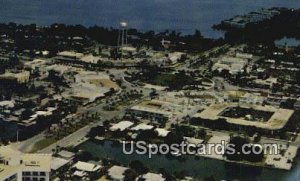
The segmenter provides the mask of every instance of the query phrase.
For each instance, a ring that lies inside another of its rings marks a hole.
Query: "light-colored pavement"
[[[23,141],[10,144],[13,145],[11,146],[18,150],[22,152],[26,153],[31,151],[34,145],[34,143],[35,143],[43,139],[44,138],[44,134],[43,133],[39,133],[41,134],[36,135],[33,137]]]

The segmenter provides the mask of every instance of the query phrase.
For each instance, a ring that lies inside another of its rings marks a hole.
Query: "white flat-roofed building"
[[[156,100],[152,100],[150,101],[146,101],[132,107],[128,110],[128,113],[132,115],[132,116],[139,117],[151,120],[158,121],[166,120],[170,119],[173,114],[173,113],[178,106],[174,104],[167,102]]]
[[[51,170],[51,161],[52,159],[50,154],[24,154],[11,148],[10,146],[2,146],[0,149],[0,181],[14,180],[15,181],[29,181],[34,180],[45,181],[49,181],[50,174]]]
[[[64,58],[73,59],[79,59],[83,57],[84,55],[85,54],[75,52],[73,51],[65,51],[57,53],[57,55]]]
[[[100,87],[96,85],[87,83],[78,83],[80,84],[76,84],[72,85],[72,89],[70,93],[65,95],[67,97],[69,97],[75,99],[81,100],[85,103],[93,102],[94,101],[98,98],[100,98],[105,97],[105,93],[106,93],[110,91],[109,89],[104,87]]]
[[[145,124],[146,123],[142,123],[138,125],[130,129],[134,131],[139,131],[150,130],[154,128],[154,126]]]
[[[69,160],[62,158],[56,157],[52,157],[51,170],[54,170],[55,171],[68,164],[68,162],[69,164],[71,160]]]
[[[108,180],[117,181],[123,181],[125,177],[124,173],[126,173],[124,172],[130,168],[119,166],[113,166],[109,169],[108,170],[108,176],[110,179]]]
[[[225,119],[227,123],[234,124],[232,125],[247,126],[251,126],[262,129],[271,131],[278,130],[282,129],[287,123],[294,112],[293,110],[287,109],[277,108],[273,106],[265,106],[248,104],[226,103],[223,103],[219,104],[213,104],[208,107],[201,112],[194,115],[193,114],[193,118],[199,118],[203,120],[211,121],[215,121],[220,119],[221,118]],[[271,114],[269,118],[266,119],[268,120],[262,121],[263,120],[250,121],[245,117],[229,117],[223,116],[223,113],[228,109],[237,108],[235,107],[243,108],[241,109],[246,109],[263,112],[267,112]]]
[[[69,160],[74,158],[75,154],[75,153],[63,150],[58,153],[58,154],[61,158],[68,159]]]
[[[145,181],[163,181],[167,180],[161,175],[163,174],[150,173],[149,171],[148,173],[140,176],[135,180],[137,181],[141,179]]]
[[[82,102],[85,104],[95,101],[96,99],[105,97],[107,93],[109,93],[112,89],[116,91],[119,90],[119,86],[114,82],[113,82],[107,74],[103,73],[96,73],[96,72],[80,70],[81,71],[76,71],[77,73],[75,76],[75,82],[70,85],[71,89],[68,90],[63,93],[63,97],[77,101]]]
[[[227,57],[222,57],[219,61],[214,64],[212,68],[213,71],[218,70],[220,73],[222,70],[226,70],[230,72],[229,73],[234,75],[240,73],[244,72],[244,67],[248,64],[248,60],[244,58],[231,57],[225,56]]]
[[[158,134],[159,137],[165,137],[171,132],[167,130],[162,128],[156,128],[155,130]]]
[[[100,58],[92,55],[87,55],[82,57],[79,59],[83,62],[88,63],[97,64],[100,59],[98,59]]]
[[[118,123],[113,125],[113,126],[110,127],[110,131],[115,131],[120,130],[118,131],[123,131],[129,128],[133,125],[135,124],[129,121],[122,121]]]
[[[277,83],[277,78],[273,78],[271,77],[269,78],[264,80],[262,79],[256,79],[253,81],[253,85],[257,87],[266,88],[270,88],[275,84]]]
[[[265,98],[259,95],[252,94],[250,93],[246,93],[244,96],[240,97],[239,101],[240,103],[251,104],[257,104],[262,105],[265,99]]]
[[[13,100],[9,100],[11,101],[5,100],[7,101],[0,101],[0,108],[13,108],[15,105],[15,101]]]
[[[80,171],[89,172],[95,172],[99,171],[102,167],[102,166],[86,162],[79,161],[73,165],[73,168],[75,168]]]
[[[205,141],[204,140],[191,137],[184,137],[185,142],[187,143],[196,145],[201,144]]]
[[[253,55],[252,54],[244,53],[236,53],[236,57],[239,58],[248,59],[252,59],[253,57]]]
[[[188,99],[184,98],[180,98],[176,96],[177,94],[172,92],[160,97],[153,100],[146,100],[134,106],[127,110],[127,114],[137,118],[142,118],[148,120],[153,121],[160,124],[163,124],[168,121],[175,121],[176,119],[180,119],[185,116],[193,114],[200,108],[198,106],[192,105],[188,103]]]

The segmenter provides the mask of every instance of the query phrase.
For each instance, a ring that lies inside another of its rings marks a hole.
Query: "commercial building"
[[[173,109],[177,106],[175,105],[170,103],[157,100],[153,100],[149,101],[146,101],[132,107],[128,110],[128,113],[135,117],[138,117],[147,119],[160,122],[161,121],[166,121],[171,118],[172,114],[172,109],[175,110]]]
[[[56,55],[58,55],[58,59],[61,60],[78,60],[84,56],[84,54],[75,52],[73,51],[62,51],[64,52],[60,52]]]
[[[104,97],[112,90],[116,91],[119,90],[119,86],[114,82],[113,82],[107,74],[103,73],[96,73],[94,72],[81,70],[81,71],[77,70],[79,71],[76,71],[75,80],[70,85],[70,89],[64,92],[63,95],[64,98],[71,99],[75,101],[81,102],[84,104],[95,101],[96,99]]]
[[[0,181],[49,181],[51,168],[51,154],[24,154],[20,152],[15,150],[8,146],[0,146]]]
[[[273,87],[273,85],[277,83],[277,78],[273,78],[271,77],[269,78],[264,80],[260,79],[256,79],[253,81],[252,81],[251,85],[252,83],[252,86],[259,88],[269,89]]]
[[[244,71],[245,66],[248,64],[248,59],[243,58],[239,58],[235,57],[225,56],[220,59],[213,65],[212,69],[213,71],[217,71],[221,72],[224,70],[228,71],[230,74],[235,75],[239,73],[243,73]]]
[[[224,120],[232,127],[243,128],[250,127],[254,127],[258,129],[273,133],[275,131],[282,129],[287,123],[294,112],[293,110],[278,108],[271,106],[263,106],[250,104],[230,103],[223,103],[219,104],[215,104],[211,105],[205,109],[201,112],[194,115],[193,118],[197,119],[205,125],[218,124],[220,120]]]

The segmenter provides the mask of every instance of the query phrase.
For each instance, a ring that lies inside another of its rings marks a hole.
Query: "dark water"
[[[97,143],[90,141],[88,141],[79,146],[79,149],[85,150],[100,158],[111,158],[127,166],[131,161],[135,160],[139,160],[143,162],[145,166],[146,166],[152,170],[158,171],[159,168],[164,168],[171,173],[178,171],[187,170],[189,175],[195,178],[204,178],[213,175],[215,179],[220,180],[231,180],[235,179],[242,180],[251,180],[274,181],[295,181],[300,180],[300,159],[299,162],[293,170],[289,171],[285,171],[274,169],[255,167],[247,166],[238,164],[226,163],[222,161],[210,159],[199,157],[196,160],[195,157],[190,156],[185,159],[185,161],[181,161],[176,158],[168,158],[163,155],[153,155],[150,160],[147,155],[140,155],[136,154],[128,155],[123,154],[122,149],[122,145],[120,144],[112,146],[112,142],[106,141],[100,144],[98,141]]]
[[[162,31],[166,29],[170,29],[180,31],[186,33],[192,33],[195,29],[199,29],[206,37],[217,37],[222,36],[220,32],[212,31],[211,26],[219,22],[224,19],[229,18],[237,14],[241,14],[261,8],[279,7],[300,8],[300,4],[299,0],[0,0],[0,22],[14,22],[27,24],[31,23],[35,23],[39,25],[48,25],[54,23],[79,24],[87,26],[91,26],[96,24],[100,26],[113,27],[117,27],[120,20],[127,20],[130,26],[142,30],[151,30]]]
[[[285,37],[279,40],[276,40],[275,43],[277,46],[288,46],[295,47],[300,46],[300,39],[291,38],[287,38]]]

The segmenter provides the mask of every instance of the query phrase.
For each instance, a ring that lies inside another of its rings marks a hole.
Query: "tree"
[[[164,178],[166,178],[166,181],[176,180],[174,177],[163,168],[159,168],[158,172],[163,175]]]
[[[152,100],[153,99],[157,96],[156,89],[152,89],[150,93],[149,92],[149,96]]]
[[[88,136],[92,138],[96,136],[103,136],[104,135],[106,131],[104,126],[99,126],[91,128],[90,132],[89,132]]]
[[[298,85],[300,85],[300,72],[299,70],[296,74],[296,80]]]
[[[209,177],[204,178],[204,181],[215,181],[215,179],[213,175],[212,175]]]
[[[145,174],[150,170],[146,167],[144,165],[141,161],[137,160],[133,160],[135,161],[130,162],[129,167],[134,170],[134,171],[140,175]]]
[[[134,181],[135,179],[138,175],[135,171],[131,169],[127,169],[124,174],[125,176],[124,181]]]
[[[165,143],[170,145],[173,144],[177,144],[175,143],[180,144],[183,140],[183,135],[180,133],[176,133],[172,132],[168,134],[165,138]]]
[[[261,135],[259,134],[255,134],[254,137],[254,142],[259,142],[261,138]]]
[[[234,144],[234,149],[235,151],[233,153],[226,148],[225,153],[227,159],[232,160],[239,161],[243,160],[253,162],[261,162],[264,156],[263,152],[256,154],[253,152],[254,146],[252,145],[247,149],[249,150],[244,150],[243,147],[245,144],[249,144],[249,141],[242,137],[237,136],[232,138],[231,137],[230,144]],[[245,153],[242,151],[249,151],[249,153]]]
[[[117,48],[114,48],[110,50],[110,54],[111,58],[116,60],[117,59],[121,58],[121,54],[119,52]]]
[[[93,158],[92,154],[86,151],[83,151],[79,153],[76,158],[77,158],[77,160],[88,162],[87,161],[93,160]]]
[[[176,178],[182,180],[180,179],[184,179],[187,174],[187,171],[185,170],[181,170],[183,171],[175,171],[174,174]]]
[[[200,129],[198,132],[198,136],[203,139],[205,138],[207,134],[205,130],[204,129]]]
[[[137,140],[141,140],[145,141],[152,140],[158,137],[158,136],[157,132],[152,129],[153,130],[148,130],[142,131],[142,132],[138,134],[137,139]]]

